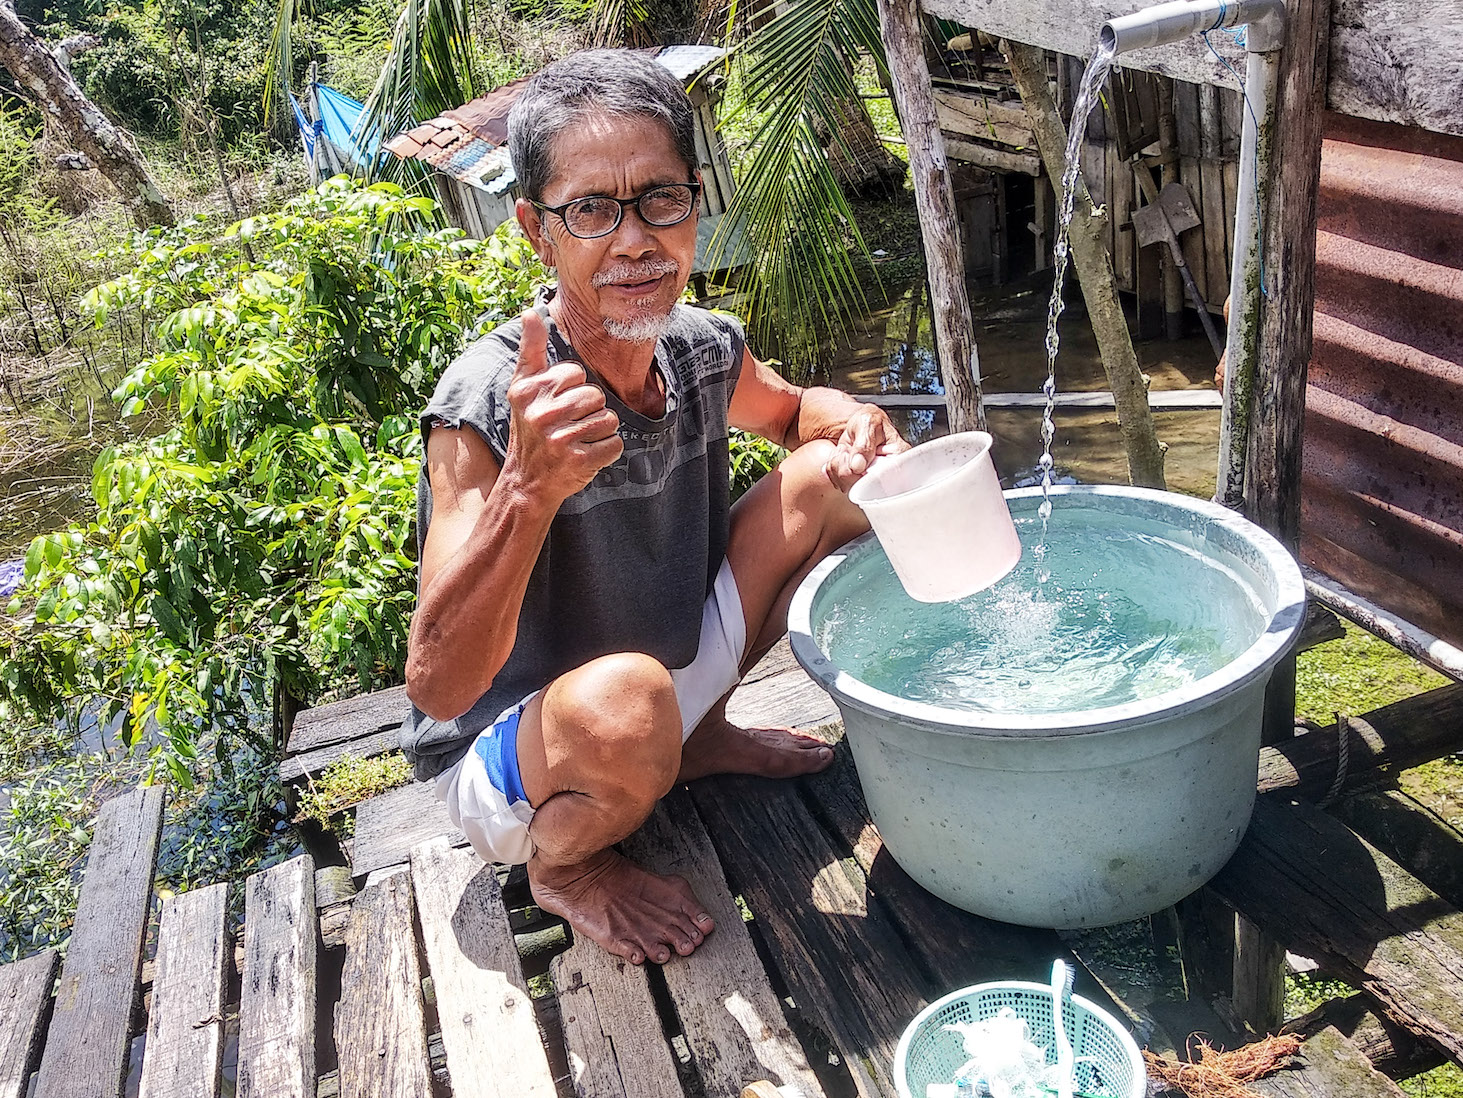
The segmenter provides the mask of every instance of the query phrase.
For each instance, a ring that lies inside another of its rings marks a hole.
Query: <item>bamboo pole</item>
[[[897,112],[906,142],[924,246],[935,333],[952,432],[987,429],[981,394],[979,364],[966,285],[959,225],[943,140],[938,123],[925,56],[918,0],[878,0],[879,19]]]
[[[1158,440],[1147,398],[1147,383],[1137,363],[1106,248],[1102,221],[1094,212],[1081,178],[1068,233],[1071,259],[1084,296],[1114,399],[1132,485],[1165,489],[1164,466],[1165,447]],[[1045,168],[1055,187],[1060,187],[1068,135],[1048,91],[1043,53],[1039,48],[1008,41],[1002,43],[1016,86],[1035,131]]]

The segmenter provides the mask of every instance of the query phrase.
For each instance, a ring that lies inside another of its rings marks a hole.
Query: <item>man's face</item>
[[[541,212],[525,200],[519,200],[517,213],[543,262],[558,269],[559,293],[570,316],[581,323],[600,323],[612,337],[631,340],[655,338],[688,282],[695,253],[698,211],[674,227],[653,227],[643,220],[633,205],[625,209],[619,225],[608,235],[592,239],[575,238],[556,214]],[[668,128],[643,118],[590,114],[577,120],[554,140],[552,177],[541,198],[543,205],[556,207],[578,199],[596,195],[630,199],[660,185],[690,182],[687,167],[677,153]]]

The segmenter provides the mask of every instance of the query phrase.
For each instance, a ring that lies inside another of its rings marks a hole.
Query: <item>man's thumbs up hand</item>
[[[606,405],[603,390],[587,381],[583,367],[573,362],[548,363],[548,325],[536,312],[528,311],[521,316],[523,330],[518,359],[507,393],[511,414],[509,446],[505,470],[511,464],[524,485],[551,494],[558,503],[579,491],[623,452],[623,443],[618,434],[619,419]]]

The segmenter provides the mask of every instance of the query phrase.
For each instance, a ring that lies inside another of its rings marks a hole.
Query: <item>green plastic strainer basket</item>
[[[1026,982],[1003,982],[977,985],[951,993],[926,1007],[912,1022],[902,1036],[895,1055],[894,1076],[901,1098],[925,1098],[928,1083],[952,1083],[956,1073],[968,1060],[960,1033],[946,1031],[943,1026],[957,1022],[972,1023],[993,1017],[1005,1006],[1028,1023],[1031,1042],[1047,1049],[1049,1064],[1056,1061],[1052,1020],[1052,994],[1050,985]],[[1075,1054],[1075,1092],[1105,1098],[1145,1098],[1147,1077],[1140,1052],[1131,1035],[1109,1014],[1082,996],[1072,995],[1064,1010],[1064,1027]]]

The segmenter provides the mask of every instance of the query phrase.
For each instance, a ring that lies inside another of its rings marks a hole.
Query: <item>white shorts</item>
[[[479,735],[461,760],[436,778],[436,796],[445,803],[453,821],[484,861],[514,864],[528,862],[533,848],[528,828],[534,813],[522,789],[516,750],[518,726],[524,708],[539,691],[535,691],[504,711],[489,729]],[[748,638],[739,593],[728,561],[723,561],[704,607],[697,655],[689,665],[669,671],[682,715],[683,743],[720,697],[737,684]]]

